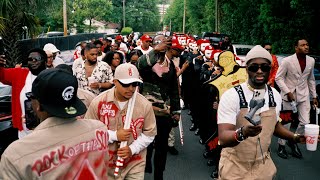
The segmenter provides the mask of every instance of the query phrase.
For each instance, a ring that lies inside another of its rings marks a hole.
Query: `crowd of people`
[[[158,35],[153,38],[144,33],[136,43],[130,34],[125,42],[121,35],[117,36],[114,42],[109,38],[80,43],[74,53],[74,61],[72,66],[67,65],[57,56],[60,50],[53,44],[48,43],[42,49],[36,48],[26,53],[28,58],[14,68],[5,68],[6,60],[4,56],[0,56],[0,82],[12,86],[12,116],[13,126],[19,130],[19,140],[11,144],[2,155],[0,166],[0,179],[30,179],[45,178],[77,179],[83,177],[96,177],[100,179],[144,179],[144,173],[153,173],[154,180],[162,180],[166,166],[167,152],[176,155],[180,154],[175,147],[175,130],[181,117],[181,109],[188,109],[193,124],[189,129],[199,136],[199,143],[204,145],[204,157],[208,159],[208,166],[214,166],[211,177],[222,179],[271,179],[275,177],[276,169],[270,157],[269,147],[272,135],[280,137],[278,155],[285,159],[288,155],[285,148],[286,139],[294,157],[302,158],[298,143],[305,143],[304,126],[309,123],[310,96],[314,107],[318,106],[313,70],[314,66],[314,59],[308,56],[308,42],[304,39],[297,39],[295,46],[295,54],[284,59],[280,66],[272,52],[272,43],[267,43],[253,47],[246,56],[244,67],[237,64],[230,38],[226,36],[220,44],[212,46],[209,40],[203,39],[196,40],[191,37],[186,37],[183,42],[176,36]],[[292,101],[297,109],[299,125],[295,133],[289,131],[292,120]]]

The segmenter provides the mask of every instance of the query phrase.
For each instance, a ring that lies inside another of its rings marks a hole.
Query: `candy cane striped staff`
[[[184,135],[182,123],[182,115],[180,115],[179,126],[180,137],[181,145],[185,144],[184,143],[183,139],[184,137]]]
[[[182,146],[184,144],[183,137],[184,139],[184,135],[182,123],[182,114],[180,110],[180,117],[178,125],[179,125],[179,128],[180,140]],[[180,106],[181,108],[184,106],[184,102],[181,98],[180,100]]]
[[[138,86],[135,90],[135,91],[132,98],[129,100],[128,104],[127,113],[126,111],[126,116],[124,124],[124,129],[129,129],[130,127],[132,116],[134,106],[138,88]],[[124,159],[120,157],[118,157],[116,163],[116,167],[113,175],[117,177],[119,174],[120,167],[122,167],[124,162]],[[127,141],[122,141],[120,145],[120,148],[127,146]]]

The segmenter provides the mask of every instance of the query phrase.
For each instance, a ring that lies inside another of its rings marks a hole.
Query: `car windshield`
[[[221,37],[204,37],[204,39],[208,39],[214,42],[217,42],[221,40]]]
[[[252,48],[242,47],[237,47],[236,49],[237,55],[246,55],[251,49]]]

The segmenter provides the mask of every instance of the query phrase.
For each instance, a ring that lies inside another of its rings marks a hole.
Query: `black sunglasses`
[[[269,72],[271,70],[271,66],[267,64],[257,65],[259,64],[254,64],[249,66],[248,65],[248,69],[250,72],[254,72],[254,73],[258,71],[260,69],[264,72]]]
[[[31,92],[29,92],[25,94],[28,100],[35,99],[37,98],[32,94],[34,93]]]
[[[34,60],[38,61],[42,61],[41,56],[30,56],[26,59],[29,61],[33,61]]]
[[[119,81],[118,81],[121,85],[121,86],[126,88],[131,86],[131,84],[134,88],[135,87],[139,85],[139,82],[133,82],[128,84],[124,84]]]
[[[272,49],[265,49],[268,51],[272,51]]]

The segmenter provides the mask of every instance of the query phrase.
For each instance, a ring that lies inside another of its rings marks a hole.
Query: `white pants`
[[[310,102],[308,101],[305,101],[297,103],[297,107],[298,113],[299,124],[296,130],[296,133],[303,134],[304,134],[304,127],[305,125],[310,123]],[[282,102],[283,108],[283,110],[292,110],[290,103],[291,102],[284,101]],[[287,140],[281,139],[279,137],[278,142],[279,144],[284,145],[285,145],[286,141]],[[291,123],[287,123],[289,124],[287,124],[283,126],[289,130],[290,130]]]

